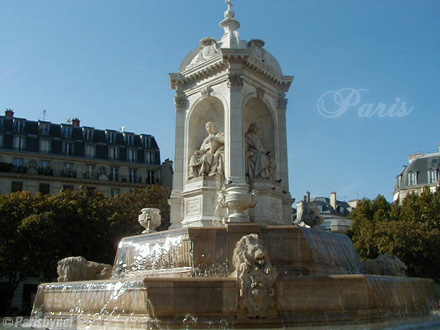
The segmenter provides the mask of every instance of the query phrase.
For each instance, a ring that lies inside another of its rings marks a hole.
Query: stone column
[[[227,137],[226,178],[227,182],[225,186],[226,190],[225,204],[227,205],[229,212],[228,222],[250,222],[249,217],[246,211],[249,207],[253,207],[255,204],[254,196],[249,192],[249,188],[246,182],[246,169],[244,131],[242,100],[243,74],[241,71],[237,71],[231,70],[228,79],[228,86],[230,90],[229,107],[227,114],[226,125],[225,133]]]
[[[174,221],[178,220],[178,223],[172,223],[172,229],[181,227],[181,222],[183,219],[183,211],[182,194],[185,177],[184,150],[185,152],[185,128],[186,112],[188,105],[188,101],[186,95],[178,91],[174,99],[174,103],[176,110],[176,131],[175,144],[176,142],[175,151],[175,162],[173,180],[173,190],[169,200],[171,209],[171,217]]]

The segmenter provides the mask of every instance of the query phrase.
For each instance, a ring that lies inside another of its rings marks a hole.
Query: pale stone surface
[[[143,234],[148,233],[154,232],[157,227],[161,225],[161,220],[160,209],[154,208],[142,208],[141,213],[138,217],[138,221],[141,226],[145,228],[146,229],[142,232]]]
[[[88,261],[84,258],[80,256],[75,257],[69,257],[59,260],[57,264],[58,282],[78,281],[87,280],[94,280],[107,279],[111,277],[112,271],[112,267],[111,265]]]
[[[176,149],[173,191],[170,199],[172,228],[203,225],[219,225],[211,222],[213,210],[218,209],[219,204],[214,196],[223,188],[230,205],[236,207],[240,204],[240,216],[229,208],[226,221],[249,221],[264,224],[291,224],[291,205],[293,201],[290,195],[288,181],[286,121],[285,115],[287,103],[285,96],[293,79],[293,76],[284,76],[278,62],[264,47],[264,42],[260,40],[243,41],[237,30],[240,25],[236,18],[230,4],[220,25],[226,31],[221,39],[206,38],[201,41],[200,46],[187,55],[180,66],[179,73],[170,74],[171,87],[176,90]],[[200,186],[194,188],[193,179],[199,176],[211,174],[209,167],[211,156],[205,152],[196,156],[193,151],[202,150],[207,138],[204,126],[209,122],[215,122],[218,127],[218,132],[224,132],[224,144],[221,157],[224,161],[224,168],[221,172],[225,181],[213,192],[209,181],[203,181]],[[255,190],[258,211],[251,210],[251,190]],[[200,205],[200,215],[195,216],[196,203]],[[265,183],[257,182],[258,190],[253,179],[266,179]],[[197,194],[201,202],[195,202]],[[246,135],[250,126],[252,130]]]

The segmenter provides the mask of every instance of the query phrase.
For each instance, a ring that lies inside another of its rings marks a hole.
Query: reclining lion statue
[[[364,268],[366,274],[378,275],[382,275],[402,277],[406,277],[405,271],[407,270],[407,266],[397,257],[393,255],[389,255],[385,254],[386,255],[379,255],[376,259],[368,260],[363,261]]]
[[[110,278],[112,271],[112,266],[108,264],[104,264],[90,261],[88,261],[84,258],[80,256],[75,257],[69,257],[59,260],[57,264],[57,272],[59,277],[57,279],[58,282],[76,281],[89,280],[95,280],[106,279]]]

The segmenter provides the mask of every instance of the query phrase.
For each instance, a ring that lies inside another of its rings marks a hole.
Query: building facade
[[[297,209],[296,218],[293,222],[302,225],[306,225],[310,227],[318,227],[323,230],[341,233],[345,233],[353,226],[353,220],[349,218],[349,215],[357,205],[358,200],[355,200],[347,202],[337,200],[336,192],[332,192],[329,197],[317,197],[311,198],[308,191],[304,198],[304,200],[297,203]]]
[[[437,152],[425,154],[421,153],[410,155],[409,160],[409,164],[404,166],[403,168],[397,176],[393,196],[393,201],[399,203],[411,192],[417,193],[422,191],[425,186],[429,187],[433,192],[439,184],[440,160],[440,144]]]
[[[33,121],[14,117],[13,110],[5,110],[5,116],[0,116],[0,193],[5,193],[19,191],[29,191],[33,193],[53,194],[65,189],[78,189],[82,187],[89,189],[101,191],[107,196],[123,193],[135,188],[142,188],[155,183],[160,183],[171,189],[172,177],[172,162],[167,159],[162,165],[160,159],[160,150],[153,136],[146,134],[135,134],[129,132],[81,126],[79,119],[73,119],[71,123],[63,124],[56,124],[46,121]]]

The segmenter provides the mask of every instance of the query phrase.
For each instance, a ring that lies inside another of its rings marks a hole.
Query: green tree
[[[374,200],[362,200],[350,217],[355,220],[349,235],[352,239],[362,258],[374,258],[381,254],[392,254],[398,256],[408,267],[407,275],[421,277],[430,277],[438,282],[440,278],[440,192],[430,192],[429,188],[425,188],[420,194],[409,194],[403,201],[402,205],[388,203],[381,195]]]
[[[7,276],[9,280],[9,297],[6,303],[9,309],[13,293],[20,281],[29,276],[38,276],[45,281],[50,281],[56,277],[56,266],[58,260],[71,256],[82,256],[89,260],[112,264],[119,241],[122,237],[138,234],[144,229],[138,224],[137,219],[141,209],[147,207],[160,208],[162,217],[162,223],[157,230],[168,229],[170,209],[168,204],[169,190],[158,185],[154,185],[149,187],[113,197],[107,198],[97,191],[91,191],[83,189],[72,191],[65,191],[55,195],[33,195],[27,192],[23,192],[0,195],[0,225],[2,229],[0,233],[0,276]]]
[[[28,192],[17,192],[4,195],[0,195],[0,276],[8,277],[8,296],[5,302],[6,312],[10,313],[11,302],[13,294],[19,283],[32,272],[32,266],[30,260],[25,257],[26,251],[26,243],[23,237],[18,234],[18,229],[21,224],[22,219],[27,217],[34,213],[38,213],[43,203],[44,197],[40,195],[34,196]]]

